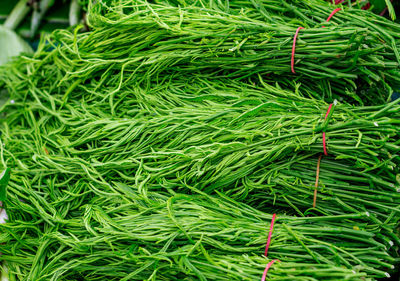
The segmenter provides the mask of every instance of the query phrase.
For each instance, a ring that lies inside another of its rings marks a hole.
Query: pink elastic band
[[[340,8],[338,8],[332,11],[332,12],[329,16],[326,21],[329,22],[332,17],[338,12],[342,9]]]
[[[304,29],[304,27],[298,27],[295,34],[293,41],[292,51],[291,62],[291,69],[292,73],[296,73],[294,69],[295,50],[296,46],[296,42],[298,34],[301,29]]]
[[[268,238],[266,246],[264,255],[267,257],[268,251],[270,245],[274,224],[276,218],[276,214],[273,214],[271,221],[270,229],[269,231]],[[267,264],[262,276],[261,281],[265,281],[268,271],[273,264],[278,261],[279,262],[281,262],[277,259],[271,261]]]
[[[276,214],[273,214],[272,218],[269,232],[268,236],[267,245],[266,243],[265,254],[264,252],[265,257],[267,257],[268,251],[270,244],[273,230],[274,226],[274,222],[276,217]]]
[[[262,276],[261,281],[265,281],[266,279],[266,278],[268,271],[272,265],[276,262],[280,262],[280,260],[276,259],[271,261],[267,264],[267,265],[264,271]]]
[[[326,120],[329,114],[332,107],[332,104],[330,104],[327,111],[325,116],[325,120]]]
[[[332,12],[328,17],[326,21],[329,22],[330,20],[333,16],[334,15],[339,11],[342,9],[340,8],[338,8],[332,11]],[[325,28],[325,26],[322,26],[322,28]]]
[[[323,147],[324,155],[329,155],[327,154],[326,143],[326,134],[324,131],[322,134],[323,143]]]
[[[323,143],[323,150],[325,155],[329,155],[327,154],[326,139],[326,133],[324,132],[322,133]],[[325,120],[326,120],[331,110],[332,106],[332,104],[330,104],[328,108],[327,112],[325,116]]]
[[[292,73],[296,73],[294,69],[295,50],[296,46],[296,42],[298,35],[299,31],[302,29],[304,29],[304,27],[298,27],[295,34],[293,41],[292,51],[291,62],[291,69]],[[329,22],[332,17],[339,11],[342,9],[340,8],[336,8],[338,9],[333,10],[331,14],[328,17],[326,21]],[[336,4],[342,3],[340,2],[336,2]],[[323,28],[326,26],[322,26]]]

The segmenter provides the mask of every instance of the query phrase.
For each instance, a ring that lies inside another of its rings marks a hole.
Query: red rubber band
[[[326,133],[324,132],[322,133],[323,145],[323,150],[325,155],[329,155],[327,154],[326,139]],[[326,120],[331,110],[332,106],[332,104],[330,104],[327,111],[325,116],[325,120]]]
[[[269,232],[268,236],[267,245],[266,243],[265,254],[264,252],[265,257],[267,257],[268,251],[270,244],[273,230],[274,226],[274,222],[276,217],[276,214],[273,214],[272,218]]]
[[[327,157],[328,153],[327,155],[326,142],[326,134],[324,131],[322,134],[323,143],[323,147],[324,155],[326,155]]]
[[[332,11],[332,12],[329,16],[326,21],[329,22],[332,17],[338,12],[342,9],[340,8],[338,8]]]
[[[301,29],[304,29],[304,27],[298,27],[295,34],[293,41],[292,51],[291,62],[291,69],[292,73],[296,73],[294,69],[295,50],[296,46],[296,42],[298,34]]]
[[[325,120],[326,120],[329,114],[333,104],[330,104],[327,111],[325,116]]]
[[[328,17],[326,21],[329,22],[330,20],[333,16],[334,15],[339,11],[342,9],[340,8],[338,8],[333,11],[332,12]],[[325,26],[322,26],[322,28],[325,28]]]
[[[296,46],[296,42],[298,35],[299,31],[302,29],[304,29],[304,27],[298,27],[294,36],[292,48],[291,65],[291,70],[294,75],[296,73],[294,69],[295,52]],[[332,17],[339,11],[342,9],[340,8],[336,8],[338,9],[333,10],[331,14],[328,17],[326,21],[329,22]],[[326,26],[322,26],[323,28]],[[340,1],[339,3],[341,3]],[[337,2],[336,4],[338,4]]]
[[[268,271],[272,265],[276,262],[280,262],[280,260],[276,259],[271,261],[267,264],[262,276],[261,281],[265,281],[266,279],[266,278]]]

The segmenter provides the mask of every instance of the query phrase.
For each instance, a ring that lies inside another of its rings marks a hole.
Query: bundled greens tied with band
[[[156,280],[181,280],[187,278],[191,280],[257,280],[265,265],[273,259],[279,259],[267,276],[269,280],[279,280],[293,278],[300,280],[364,280],[368,276],[385,277],[394,260],[388,253],[390,245],[375,235],[379,227],[362,222],[367,213],[299,218],[281,215],[276,218],[269,249],[265,249],[269,227],[273,216],[227,198],[176,194],[171,196],[150,192],[145,195],[139,195],[132,186],[115,183],[109,192],[92,190],[97,195],[74,211],[81,215],[66,219],[63,227],[54,226],[50,232],[46,233],[37,228],[34,222],[24,222],[23,226],[12,225],[1,227],[3,234],[1,241],[11,240],[17,252],[25,255],[16,257],[22,260],[15,269],[36,280],[58,280],[57,275],[70,280],[79,274],[86,280],[98,280],[102,275],[114,280],[142,280],[150,277]],[[44,257],[40,257],[35,272],[30,271],[31,262],[36,259],[34,252],[46,248],[53,248],[54,254],[46,256],[47,262],[43,264]],[[12,260],[10,248],[0,244],[5,260]],[[32,211],[22,208],[15,215],[19,217],[30,216]],[[111,266],[109,270],[99,270],[97,266]],[[344,225],[343,221],[353,221],[348,225]],[[268,250],[268,258],[262,256]],[[92,251],[93,255],[87,256],[88,251]],[[21,243],[17,237],[24,237]],[[27,227],[33,230],[26,233]]]
[[[0,140],[0,200],[9,218],[0,227],[0,248],[3,273],[10,280],[227,280],[372,281],[387,278],[398,270],[400,238],[400,101],[393,99],[400,83],[400,24],[362,9],[317,0],[189,1],[100,0],[87,5],[89,30],[59,30],[43,38],[36,53],[19,55],[0,69],[0,95],[7,95],[8,101],[1,107]]]
[[[177,71],[184,73],[200,70],[214,76],[225,76],[235,79],[244,79],[257,73],[264,75],[276,75],[275,80],[280,80],[294,71],[305,78],[304,82],[317,79],[333,80],[331,90],[335,92],[337,83],[340,89],[344,87],[342,79],[347,81],[345,91],[338,92],[343,96],[347,92],[354,93],[355,80],[361,80],[371,88],[376,88],[374,92],[375,98],[369,102],[383,102],[391,92],[391,85],[399,82],[399,66],[400,58],[398,48],[399,31],[397,24],[393,31],[381,32],[382,27],[372,22],[367,25],[362,22],[353,23],[356,18],[349,21],[341,20],[342,24],[335,24],[335,17],[349,12],[345,10],[336,13],[329,23],[324,20],[316,24],[300,19],[293,22],[258,19],[247,16],[245,12],[238,14],[195,6],[179,7],[135,1],[125,1],[123,5],[110,8],[99,6],[105,15],[94,14],[90,21],[99,31],[98,36],[107,37],[111,28],[115,30],[112,34],[122,38],[127,37],[120,43],[128,45],[123,52],[115,52],[113,57],[121,63],[124,71],[131,70],[138,74],[144,73],[143,80],[163,71]],[[105,66],[100,66],[100,62],[95,60],[90,64],[72,64],[77,67],[69,75],[79,75],[83,72],[89,73]],[[77,42],[81,58],[89,61],[95,40],[82,40],[82,46]],[[298,33],[295,54],[292,42],[298,27],[306,27]],[[131,32],[139,28],[141,32],[132,37]],[[95,47],[107,49],[107,43]],[[320,18],[329,17],[329,13],[324,13]],[[360,92],[361,98],[370,99]],[[295,59],[291,68],[291,58]],[[124,60],[118,56],[123,55]]]

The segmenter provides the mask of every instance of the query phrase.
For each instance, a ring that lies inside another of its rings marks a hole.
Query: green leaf
[[[8,184],[10,177],[10,173],[11,169],[10,168],[6,168],[0,175],[0,201],[4,201],[6,198],[6,188]]]
[[[0,26],[0,65],[4,64],[8,61],[14,56],[16,56],[23,52],[27,53],[31,53],[32,51],[31,47],[13,31],[1,25]]]

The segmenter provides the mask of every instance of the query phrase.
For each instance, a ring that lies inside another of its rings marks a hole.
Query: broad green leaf
[[[18,55],[23,52],[27,53],[31,53],[32,51],[31,47],[13,31],[7,28],[0,24],[0,65],[3,65],[13,57]]]

